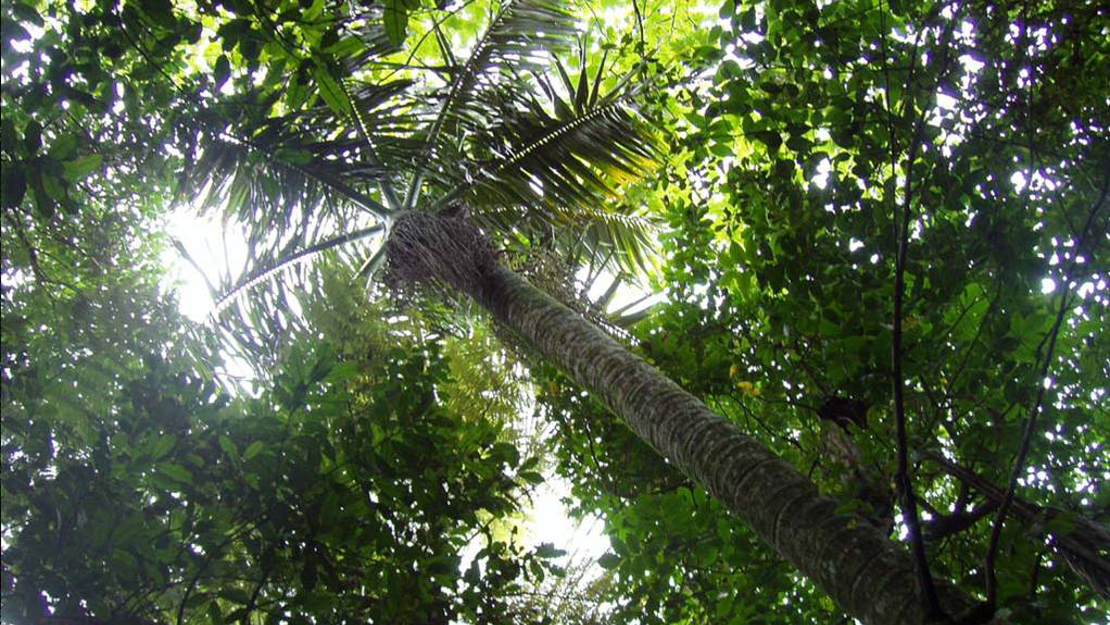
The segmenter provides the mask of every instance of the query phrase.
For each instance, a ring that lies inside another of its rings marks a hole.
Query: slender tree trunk
[[[640,358],[623,347],[580,316],[505,268],[495,267],[473,295],[503,325],[515,331],[628,423],[632,430],[734,512],[780,554],[824,590],[846,612],[872,625],[923,624],[924,612],[912,563],[903,547],[890,541],[859,516],[835,514],[836,502],[819,494],[813,482],[730,422],[716,415],[703,403]],[[971,603],[951,590],[946,598],[950,612],[963,613]]]
[[[624,348],[585,319],[491,259],[488,244],[477,246],[478,252],[465,250],[476,237],[457,222],[444,226],[441,218],[423,215],[407,228],[395,229],[390,254],[393,274],[413,279],[437,278],[467,293],[491,313],[496,322],[518,334],[622,418],[643,439],[726,506],[781,555],[828,594],[842,610],[870,625],[920,625],[926,620],[912,561],[903,546],[887,539],[862,517],[835,513],[836,502],[819,494],[814,484],[782,459],[634,354]],[[962,615],[972,607],[972,601],[949,585],[941,584],[942,604],[951,615]]]

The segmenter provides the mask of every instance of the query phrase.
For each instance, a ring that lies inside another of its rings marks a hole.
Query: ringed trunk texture
[[[778,553],[827,593],[843,611],[871,625],[922,625],[926,618],[912,559],[903,547],[891,541],[861,517],[835,513],[836,502],[819,494],[813,482],[729,421],[713,413],[705,404],[577,314],[498,263],[490,242],[467,218],[415,211],[398,220],[387,244],[387,282],[439,281],[468,294],[491,313],[496,322],[514,331],[622,418],[640,437],[732,511]],[[954,617],[967,613],[974,603],[949,585],[940,584],[941,605]]]
[[[842,610],[871,625],[922,624],[926,618],[912,562],[902,547],[886,538],[860,517],[835,513],[836,502],[819,494],[812,482],[760,443],[742,432],[737,426],[712,412],[705,404],[571,310],[503,267],[495,266],[471,294],[498,322],[515,331],[624,420],[637,434],[729,508],[781,555],[825,591]],[[941,588],[944,603],[950,614],[964,614],[973,603],[952,588]]]

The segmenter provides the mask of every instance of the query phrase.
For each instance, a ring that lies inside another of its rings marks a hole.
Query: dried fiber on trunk
[[[448,301],[454,300],[458,290],[472,295],[491,268],[495,267],[504,253],[495,250],[489,238],[469,219],[468,211],[454,207],[439,213],[416,211],[408,213],[398,219],[386,244],[388,262],[384,281],[386,285],[403,299],[417,299],[423,286]],[[577,288],[574,276],[576,269],[550,250],[539,248],[506,257],[508,265],[565,305],[580,313],[615,339],[627,345],[630,341],[628,331],[613,324],[604,313],[590,302],[584,290]],[[444,282],[452,288],[441,288]]]
[[[387,263],[385,285],[395,289],[406,284],[434,283],[439,280],[466,293],[474,293],[490,270],[495,267],[497,254],[487,236],[466,217],[419,211],[405,213],[395,223],[386,246]]]

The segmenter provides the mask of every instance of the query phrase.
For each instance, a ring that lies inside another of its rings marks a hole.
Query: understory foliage
[[[383,236],[412,210],[452,211],[491,233],[497,258],[528,265],[539,283],[613,334],[884,532],[907,544],[920,535],[929,571],[1020,623],[1102,623],[1110,606],[1110,409],[1110,276],[1110,13],[1098,2],[721,2],[508,2],[205,0],[196,3],[10,0],[3,2],[2,231],[2,614],[5,623],[624,623],[849,623],[834,603],[563,375],[509,338],[504,352],[486,321],[441,296],[391,303],[365,280],[384,265]],[[175,202],[222,215],[228,238],[244,234],[247,262],[214,268],[213,295],[237,292],[207,325],[181,317],[161,265],[175,245],[160,229]],[[577,517],[601,519],[609,550],[596,562],[557,559],[568,546],[518,536],[541,472],[571,486],[566,499]],[[599,310],[616,292],[589,293],[600,270],[664,295],[648,313],[605,319]],[[248,358],[251,382],[234,381],[234,360]],[[908,514],[902,455],[920,519]]]
[[[510,601],[521,587],[544,577],[556,552],[549,544],[532,550],[493,535],[490,524],[517,512],[527,487],[539,479],[513,445],[502,441],[500,423],[450,409],[436,398],[437,388],[447,382],[448,364],[435,344],[417,340],[413,323],[381,321],[390,311],[345,301],[343,279],[336,279],[326,300],[314,303],[309,314],[325,337],[301,336],[258,398],[233,399],[176,359],[151,351],[109,391],[77,384],[79,394],[66,402],[17,382],[35,374],[17,364],[5,365],[4,528],[12,543],[4,549],[4,621],[13,623],[92,618],[95,622],[229,622],[245,619],[273,622],[434,622],[503,620],[518,610]],[[58,406],[78,408],[84,417],[78,430]],[[5,352],[26,346],[5,333]],[[95,357],[110,360],[121,352],[105,347]],[[343,309],[342,323],[330,316]],[[475,541],[484,548],[463,551]]]

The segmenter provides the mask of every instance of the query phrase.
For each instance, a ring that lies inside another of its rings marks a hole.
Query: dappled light
[[[1110,624],[1110,261],[1110,13],[1099,2],[691,2],[671,0],[150,0],[142,2],[4,0],[2,38],[0,468],[3,625],[423,623],[708,624]]]

